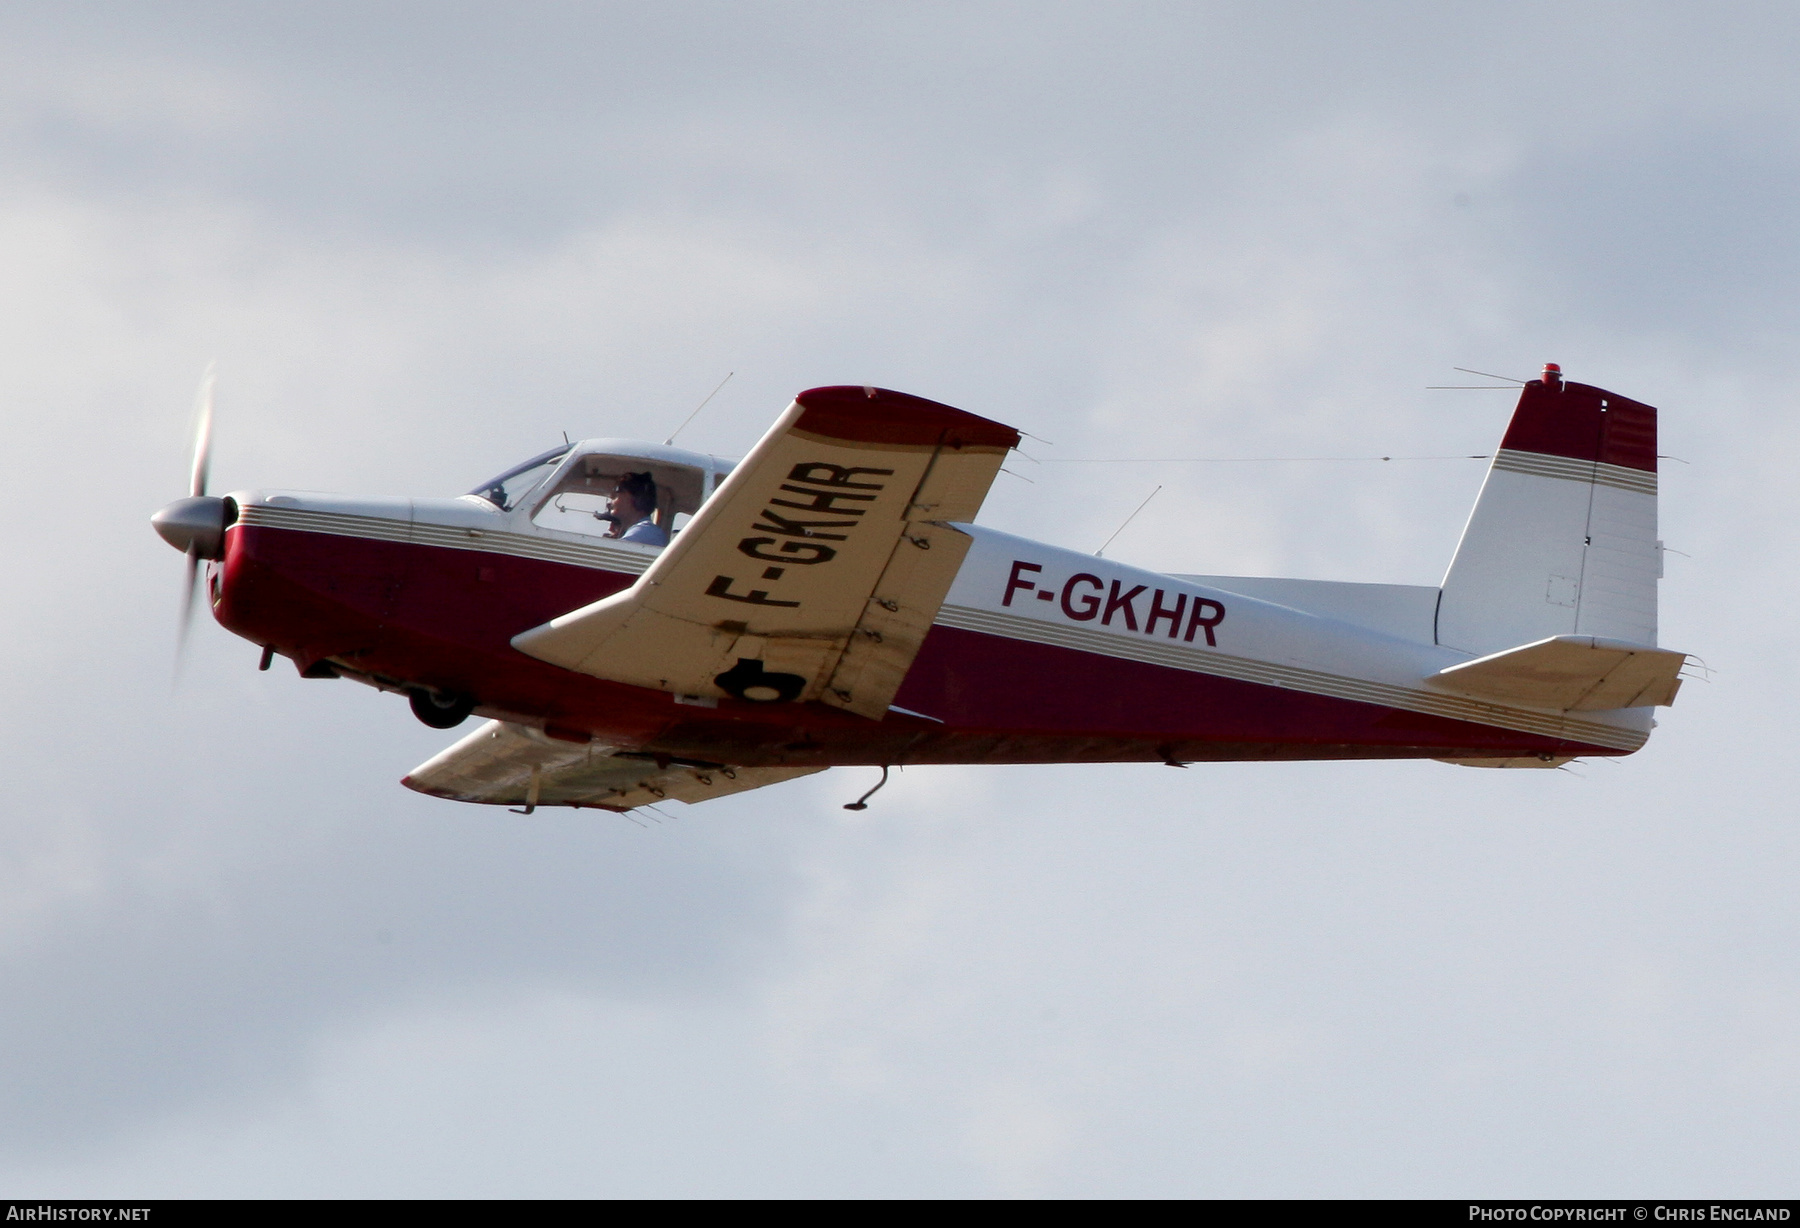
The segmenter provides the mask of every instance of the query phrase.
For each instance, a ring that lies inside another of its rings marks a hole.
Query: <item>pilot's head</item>
[[[611,499],[611,512],[614,518],[611,536],[618,536],[635,524],[652,515],[656,505],[656,488],[653,476],[647,472],[623,474],[618,481]]]

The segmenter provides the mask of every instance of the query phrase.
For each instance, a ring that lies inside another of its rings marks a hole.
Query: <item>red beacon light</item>
[[[1545,364],[1542,375],[1542,383],[1548,389],[1561,391],[1563,386],[1563,377],[1562,370],[1559,364],[1553,362]]]

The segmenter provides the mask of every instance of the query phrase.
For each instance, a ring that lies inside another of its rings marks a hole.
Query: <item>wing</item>
[[[654,760],[622,756],[599,744],[574,744],[552,739],[535,729],[509,722],[489,721],[404,777],[401,783],[417,791],[453,800],[500,805],[574,805],[625,811],[666,799],[692,804],[826,770],[821,767],[715,768],[657,764]]]
[[[883,718],[966,554],[971,539],[947,523],[973,520],[1006,454],[1020,439],[1013,429],[935,402],[875,388],[833,387],[803,392],[675,541],[631,588],[517,636],[512,644],[528,655],[601,678],[687,695],[766,702],[822,701],[875,719]]]

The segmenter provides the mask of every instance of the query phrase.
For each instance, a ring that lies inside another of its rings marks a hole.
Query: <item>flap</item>
[[[884,715],[966,553],[970,539],[942,522],[973,520],[1017,431],[936,402],[875,388],[833,386],[802,393],[671,545],[631,588],[514,637],[513,645],[528,655],[601,678],[681,694],[769,702],[820,700],[879,720]]]
[[[546,805],[587,806],[622,811],[668,799],[691,804],[823,771],[823,767],[733,767],[660,766],[653,760],[622,756],[598,743],[576,744],[552,739],[535,729],[509,722],[489,721],[401,779],[404,785],[420,792],[452,800],[485,804],[531,806]]]
[[[1671,704],[1680,686],[1679,672],[1687,655],[1651,646],[1587,636],[1556,636],[1449,667],[1425,679],[1430,685],[1484,699],[1563,711],[1594,711]]]

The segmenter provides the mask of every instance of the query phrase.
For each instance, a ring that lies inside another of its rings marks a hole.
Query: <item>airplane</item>
[[[475,714],[486,721],[401,780],[434,797],[534,811],[550,805],[624,812],[669,800],[692,804],[842,766],[926,765],[1422,758],[1481,768],[1542,768],[1637,751],[1679,688],[1686,655],[1656,646],[1658,581],[1656,409],[1597,387],[1566,381],[1553,363],[1521,395],[1441,585],[1414,586],[1151,571],[973,524],[1019,430],[936,401],[867,385],[802,391],[743,460],[624,439],[587,439],[546,450],[457,498],[358,497],[264,489],[207,495],[212,387],[207,383],[188,496],[154,514],[155,531],[188,556],[188,603],[201,580],[216,622],[312,679],[347,679],[406,696],[418,720],[448,730]]]

